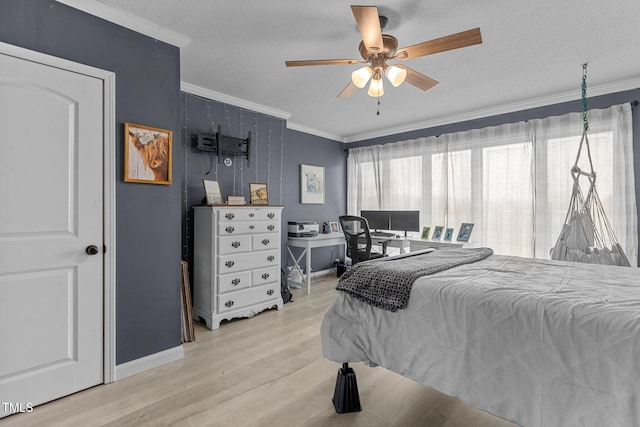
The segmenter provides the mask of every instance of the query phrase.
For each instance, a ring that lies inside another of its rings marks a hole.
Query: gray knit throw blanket
[[[484,259],[493,254],[493,250],[488,248],[458,248],[437,250],[430,249],[398,256],[384,258],[358,263],[344,273],[338,283],[336,289],[347,293],[364,302],[380,308],[394,312],[407,306],[414,281],[420,277],[439,272],[461,265],[475,262]]]

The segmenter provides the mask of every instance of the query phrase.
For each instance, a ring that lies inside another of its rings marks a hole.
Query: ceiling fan
[[[482,43],[480,29],[476,28],[398,49],[398,40],[391,35],[381,33],[387,21],[387,17],[379,16],[377,6],[356,6],[352,5],[351,8],[357,24],[362,40],[359,45],[360,54],[364,60],[356,59],[332,59],[285,61],[286,67],[368,63],[369,64],[353,72],[351,81],[338,95],[339,99],[351,96],[359,88],[363,88],[370,81],[368,92],[370,96],[379,97],[384,94],[382,75],[384,74],[395,88],[405,81],[425,91],[435,86],[439,82],[431,78],[401,64],[387,64],[388,60],[397,60],[401,61]]]

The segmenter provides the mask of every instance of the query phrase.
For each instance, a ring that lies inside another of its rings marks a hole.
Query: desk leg
[[[310,295],[311,281],[311,249],[310,245],[311,245],[310,241],[307,241],[306,256],[306,271],[307,291],[307,295]]]
[[[292,270],[293,272],[293,269],[297,270],[302,278],[304,278],[304,274],[302,270],[299,265],[299,263],[302,258],[305,254],[307,250],[303,250],[303,251],[299,258],[296,259],[291,250],[289,246],[287,246],[287,250],[288,250],[290,256],[294,263]],[[292,288],[296,289],[300,289],[302,287],[299,285],[293,284],[289,284],[289,287]]]

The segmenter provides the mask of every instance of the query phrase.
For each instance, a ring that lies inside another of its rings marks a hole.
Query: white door
[[[103,382],[103,128],[103,80],[26,60],[0,54],[0,418],[11,413],[28,411],[34,406]]]

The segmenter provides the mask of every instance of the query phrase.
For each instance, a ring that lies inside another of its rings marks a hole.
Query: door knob
[[[91,246],[87,246],[85,252],[89,255],[95,255],[99,253],[99,250],[97,246],[95,245],[89,245]]]

